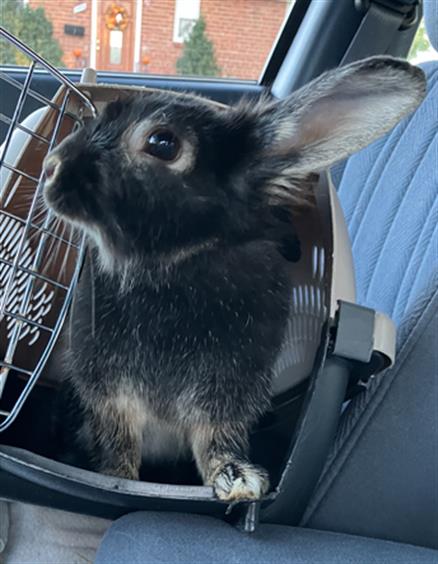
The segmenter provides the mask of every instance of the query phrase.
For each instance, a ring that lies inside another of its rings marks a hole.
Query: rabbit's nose
[[[61,163],[60,159],[55,155],[50,155],[45,159],[43,167],[46,181],[52,181],[56,176],[59,170]]]

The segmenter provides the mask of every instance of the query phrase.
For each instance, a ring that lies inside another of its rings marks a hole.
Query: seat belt
[[[372,1],[351,43],[340,64],[341,66],[360,59],[380,54],[385,54],[388,50],[397,34],[406,25],[412,25],[417,21],[419,4],[407,5],[402,5],[389,0],[382,0],[380,1]]]

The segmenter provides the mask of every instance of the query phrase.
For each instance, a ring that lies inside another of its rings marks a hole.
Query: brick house
[[[255,79],[259,76],[291,3],[290,0],[41,0],[27,0],[31,7],[43,6],[47,17],[53,22],[54,32],[64,53],[63,60],[66,67],[73,68],[91,66],[101,70],[146,72],[156,74],[175,74],[175,64],[181,54],[183,43],[196,19],[202,14],[206,22],[206,33],[214,45],[216,58],[223,77],[235,77],[245,79]]]

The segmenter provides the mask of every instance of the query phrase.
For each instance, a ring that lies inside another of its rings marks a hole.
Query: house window
[[[200,14],[200,0],[175,0],[175,15],[173,41],[181,43],[184,42],[188,37],[194,25],[199,18]]]
[[[120,65],[122,62],[123,35],[123,31],[119,30],[111,30],[109,36],[110,58],[110,64],[116,65]]]

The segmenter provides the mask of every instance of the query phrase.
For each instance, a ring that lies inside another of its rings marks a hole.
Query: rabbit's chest
[[[162,370],[167,358],[182,362],[187,356],[198,352],[231,351],[253,345],[267,337],[274,331],[281,319],[275,319],[259,310],[261,304],[243,298],[229,299],[219,293],[215,296],[199,292],[195,287],[187,292],[176,287],[160,294],[145,291],[141,298],[127,297],[110,307],[112,313],[96,310],[95,337],[97,343],[126,361],[131,363],[136,361],[150,368],[157,366]]]
[[[219,371],[224,381],[238,374],[243,375],[269,371],[281,344],[288,313],[287,296],[287,279],[283,270],[266,267],[263,271],[233,264],[214,269],[207,265],[195,272],[181,273],[162,284],[138,284],[129,291],[123,292],[104,277],[95,279],[93,286],[94,295],[93,304],[85,297],[90,295],[90,285],[82,287],[82,299],[78,300],[75,337],[77,354],[87,366],[93,366],[95,378],[120,379],[122,374],[128,374],[146,389],[149,396],[156,394],[160,402],[170,387],[181,394],[203,375],[204,382],[217,381]]]
[[[127,344],[126,355],[132,356],[132,346],[140,347],[144,355],[148,357],[150,362],[162,357],[163,353],[169,353],[175,357],[202,350],[213,351],[214,349],[227,350],[241,349],[273,337],[283,325],[287,309],[282,296],[275,295],[276,288],[265,288],[259,294],[255,288],[249,292],[233,283],[233,290],[228,287],[227,281],[211,286],[194,282],[185,286],[174,284],[157,291],[145,288],[133,295],[128,295],[118,299],[112,309],[112,315],[102,316],[103,325],[101,330],[106,334],[112,334],[113,346],[117,348]]]

